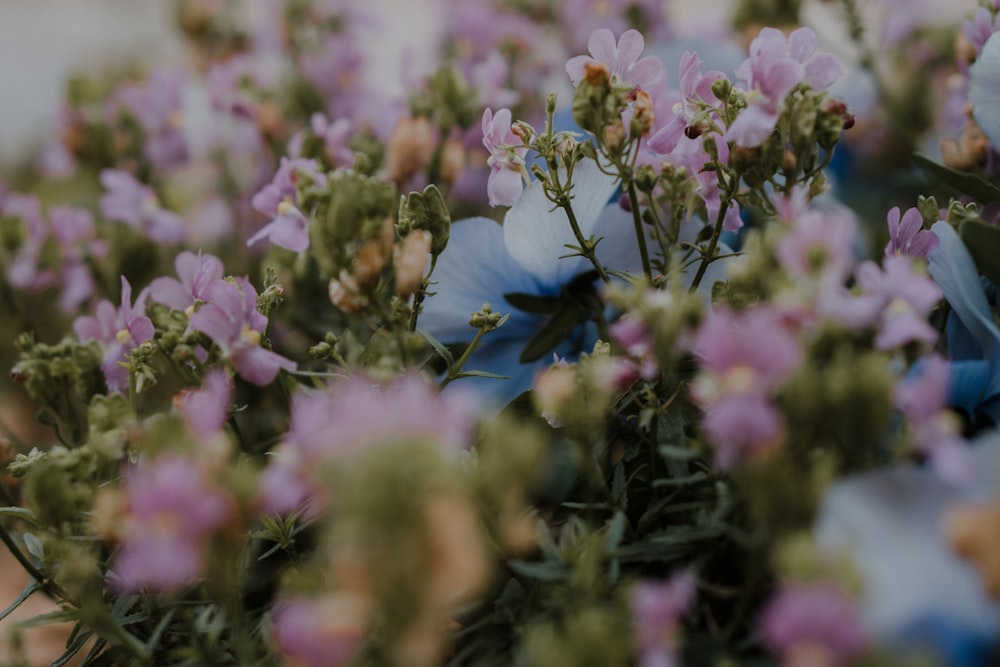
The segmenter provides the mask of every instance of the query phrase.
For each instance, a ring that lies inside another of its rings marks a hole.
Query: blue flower
[[[535,373],[551,363],[552,353],[570,359],[591,348],[596,340],[596,327],[592,319],[601,315],[591,264],[584,257],[572,256],[566,245],[578,245],[564,210],[555,207],[545,195],[540,184],[534,181],[507,213],[502,226],[487,218],[478,217],[454,222],[448,246],[439,258],[433,275],[435,295],[427,300],[419,320],[420,328],[445,344],[468,342],[475,332],[468,324],[469,317],[488,301],[495,312],[509,313],[509,319],[497,330],[487,334],[466,364],[464,370],[479,370],[507,376],[506,380],[473,377],[461,380],[459,384],[506,403],[530,387]],[[605,267],[639,273],[639,255],[630,214],[608,202],[618,187],[613,178],[601,172],[595,163],[586,160],[576,165],[573,174],[573,210],[584,238],[603,237],[597,246],[597,257]],[[525,347],[543,332],[564,334],[538,358],[524,358]],[[547,303],[552,309],[575,308],[577,318],[564,319],[557,331],[552,330],[555,313],[543,312]]]
[[[939,286],[952,311],[947,323],[947,339],[950,362],[949,404],[964,409],[975,422],[976,415],[986,415],[995,423],[1000,424],[1000,332],[996,325],[973,259],[955,230],[947,222],[937,222],[931,229],[942,243],[928,255],[930,273]]]
[[[974,568],[950,549],[941,524],[948,507],[993,498],[1000,482],[1000,437],[995,433],[969,448],[977,477],[962,487],[950,485],[932,471],[908,464],[846,478],[830,487],[814,529],[820,549],[829,556],[848,556],[862,583],[861,601],[864,618],[876,636],[885,641],[935,651],[949,667],[963,667],[983,663],[975,659],[995,645],[1000,627],[1000,606],[988,596]]]

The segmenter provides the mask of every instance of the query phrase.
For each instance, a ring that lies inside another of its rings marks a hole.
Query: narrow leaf
[[[1000,201],[1000,189],[979,176],[970,173],[960,172],[936,162],[927,156],[919,152],[914,154],[915,161],[922,167],[943,183],[964,194],[968,195],[981,202],[987,202]]]

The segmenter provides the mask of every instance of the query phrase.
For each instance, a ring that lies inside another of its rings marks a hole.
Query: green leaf
[[[1000,189],[996,186],[977,175],[957,171],[936,162],[924,154],[918,152],[913,155],[916,162],[940,181],[961,193],[968,195],[981,202],[1000,201]]]
[[[510,560],[507,564],[513,571],[525,577],[547,581],[554,581],[564,579],[567,574],[565,568],[557,564],[549,562],[543,563],[530,562],[517,560]]]
[[[960,237],[972,256],[979,271],[995,284],[1000,284],[1000,228],[980,221],[972,220],[967,220],[961,226],[959,230]]]
[[[44,548],[40,540],[36,536],[31,533],[24,533],[22,537],[26,548],[30,555],[31,555],[39,561],[42,561],[44,557]]]
[[[451,367],[454,363],[454,357],[450,350],[433,336],[426,332],[418,329],[417,333],[419,333],[431,346],[438,355],[447,362],[448,366]]]
[[[42,588],[42,585],[36,581],[32,580],[12,603],[4,610],[0,614],[0,622],[15,610],[31,595]]]
[[[61,623],[77,619],[77,611],[64,608],[38,615],[20,622],[19,626],[23,628],[29,628]]]
[[[620,511],[615,513],[609,522],[604,541],[604,548],[605,552],[611,552],[618,547],[624,537],[626,525],[626,519],[624,513]]]
[[[15,507],[0,507],[0,516],[8,516],[20,519],[32,524],[33,525],[37,525],[37,518],[33,512],[27,508]]]

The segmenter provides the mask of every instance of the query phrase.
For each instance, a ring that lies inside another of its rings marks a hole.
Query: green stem
[[[44,591],[54,597],[60,600],[64,600],[64,594],[60,587],[53,582],[32,564],[22,552],[6,528],[0,522],[0,539],[19,563],[30,576],[37,581]]]
[[[567,196],[563,196],[555,203],[566,212],[568,218],[575,237],[577,240],[583,256],[590,261],[604,283],[610,282],[610,277],[597,258],[595,248],[591,245],[589,240],[584,238],[570,201]]]
[[[414,301],[410,316],[408,330],[412,332],[416,331],[417,322],[424,299],[426,298],[427,290],[430,284],[430,278],[434,271],[437,261],[438,255],[432,255],[430,265],[426,274],[422,280],[419,288],[414,296]]]
[[[442,389],[460,376],[461,369],[471,356],[474,351],[478,346],[487,329],[485,327],[478,329],[473,339],[466,348],[460,357],[449,369],[448,374],[441,383],[439,389]]]
[[[710,241],[691,286],[690,292],[694,292],[699,286],[704,276],[708,266],[712,260],[720,238],[725,218],[729,205],[729,199],[722,199],[721,204]]]
[[[648,284],[652,282],[652,271],[650,263],[646,240],[640,215],[639,201],[634,180],[630,179],[628,183],[628,193],[633,220],[635,234],[637,239],[644,276]]]

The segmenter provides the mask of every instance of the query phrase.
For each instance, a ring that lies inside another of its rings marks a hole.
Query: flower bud
[[[369,304],[368,298],[358,290],[358,286],[353,277],[342,269],[338,279],[331,279],[329,283],[329,295],[332,303],[343,311],[350,313],[357,313],[363,311]]]
[[[466,152],[461,142],[454,139],[450,139],[445,142],[441,157],[441,164],[440,169],[442,181],[447,185],[453,184],[457,179],[465,167],[466,157]]]
[[[397,246],[395,251],[394,260],[396,271],[396,293],[399,298],[406,300],[419,289],[430,254],[432,239],[431,233],[425,230],[415,230],[406,237],[401,247]]]
[[[391,180],[399,182],[409,179],[428,163],[434,150],[434,129],[427,117],[423,116],[417,118],[409,117],[400,118],[388,142],[386,159]]]
[[[379,275],[386,264],[393,246],[393,225],[391,219],[387,218],[375,237],[367,241],[360,247],[354,268],[353,277],[357,286],[362,289],[368,289],[376,283]]]

